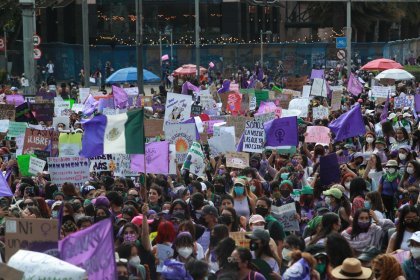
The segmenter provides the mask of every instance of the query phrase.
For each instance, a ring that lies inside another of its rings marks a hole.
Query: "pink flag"
[[[209,64],[209,68],[213,68],[215,66],[213,62],[210,62]]]
[[[169,142],[165,141],[160,142],[154,142],[146,144],[145,148],[146,158],[146,172],[149,173],[168,174],[169,168]],[[131,155],[131,170],[137,172],[144,172],[144,165],[145,161],[144,159],[144,155],[140,154]]]
[[[363,92],[363,86],[360,82],[357,77],[355,77],[353,73],[350,73],[350,74],[347,87],[347,91],[356,96]]]
[[[112,87],[112,92],[113,92],[115,108],[119,108],[122,109],[127,107],[128,101],[128,95],[125,90],[119,87],[113,86]]]
[[[170,55],[166,54],[162,56],[161,59],[163,61],[169,60],[169,56]]]

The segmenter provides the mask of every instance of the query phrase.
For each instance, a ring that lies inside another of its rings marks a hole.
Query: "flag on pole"
[[[0,174],[0,197],[12,197],[13,195],[13,194],[8,184],[6,178],[2,175],[4,174]]]
[[[328,127],[336,134],[335,140],[340,141],[348,138],[365,134],[366,131],[359,103],[354,108],[342,115],[331,123]]]
[[[98,115],[84,123],[84,133],[82,143],[82,149],[80,154],[85,157],[93,157],[105,154],[144,154],[144,146],[145,142],[144,135],[144,114],[143,110],[134,110],[126,113],[115,115]]]
[[[165,141],[160,142],[154,142],[146,144],[145,149],[146,159],[144,154],[139,154],[131,155],[131,170],[137,172],[144,172],[145,168],[144,165],[146,161],[146,172],[149,173],[168,174],[169,170],[169,142]]]
[[[363,86],[360,82],[357,77],[355,77],[353,73],[350,73],[350,74],[347,87],[347,91],[356,96],[363,92]]]
[[[194,92],[198,92],[200,91],[199,87],[198,87],[194,85],[188,81],[184,83],[182,87],[182,91],[181,94],[188,94],[188,90],[190,90]]]
[[[123,109],[127,107],[128,101],[128,95],[125,90],[119,87],[113,85],[112,88],[113,95],[115,108],[118,108]]]

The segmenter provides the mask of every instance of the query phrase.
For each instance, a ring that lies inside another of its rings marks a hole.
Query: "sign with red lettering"
[[[22,154],[33,154],[35,150],[50,151],[51,155],[54,156],[58,154],[58,144],[59,134],[57,131],[45,130],[40,130],[29,128],[27,128],[25,134],[24,142],[23,147]]]
[[[67,182],[73,183],[76,187],[81,187],[87,181],[89,181],[89,159],[80,157],[50,157],[47,159],[48,163],[48,169],[50,173],[51,179],[52,182],[58,185],[61,185]]]

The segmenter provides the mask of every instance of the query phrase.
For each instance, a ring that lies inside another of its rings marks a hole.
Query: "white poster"
[[[317,106],[319,107],[313,107],[313,120],[328,118],[329,114],[329,109],[327,107],[321,106]]]
[[[379,98],[385,98],[385,100],[388,96],[388,94],[390,98],[391,96],[391,87],[375,86],[373,86],[372,89],[372,97]]]
[[[140,174],[137,172],[135,172],[131,170],[131,156],[128,154],[113,154],[112,157],[113,162],[115,163],[114,176],[123,177],[137,176]]]
[[[264,139],[265,137],[264,126],[261,122],[253,121],[246,121],[245,125],[245,129],[243,135],[243,146],[242,150],[245,152],[249,152],[262,153],[263,149]]]
[[[275,206],[272,206],[271,211],[272,215],[283,224],[285,232],[286,231],[297,231],[301,228],[299,228],[299,223],[296,218],[296,209],[294,201],[293,203],[289,203],[279,207]]]
[[[319,78],[315,78],[314,77],[311,91],[311,95],[316,96],[328,97],[327,96],[327,88],[326,81],[323,79]]]
[[[79,100],[81,104],[84,104],[87,99],[89,96],[90,92],[90,88],[79,88],[79,99],[81,100]]]
[[[176,158],[176,148],[174,144],[170,144],[169,147],[169,174],[174,175],[177,173]]]
[[[28,172],[34,175],[37,175],[38,173],[42,173],[44,169],[46,162],[46,161],[30,156],[29,168]]]
[[[235,138],[230,134],[223,134],[219,136],[215,136],[209,139],[208,140],[209,147],[210,151],[210,155],[214,157],[219,155],[219,154],[228,152],[232,151],[236,151],[235,144]]]
[[[47,157],[48,168],[51,177],[51,181],[57,185],[61,185],[67,182],[71,182],[77,187],[83,186],[86,181],[89,181],[89,161],[87,158],[77,157]]]
[[[70,109],[70,103],[67,101],[61,101],[55,100],[54,107],[54,112],[55,116],[59,116],[68,115],[68,113],[67,113]]]
[[[288,109],[295,109],[300,111],[299,117],[301,117],[306,118],[308,114],[308,108],[310,103],[309,98],[298,98],[290,101]]]
[[[302,94],[302,98],[309,98],[311,90],[311,86],[309,85],[304,85],[303,88]]]
[[[178,124],[190,119],[191,110],[192,98],[191,96],[187,95],[172,93],[167,93],[167,99],[165,109],[165,118],[164,116],[165,122],[164,121],[165,128],[169,124]]]

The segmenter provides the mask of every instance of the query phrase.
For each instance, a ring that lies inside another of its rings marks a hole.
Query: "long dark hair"
[[[419,215],[417,208],[411,205],[405,205],[401,210],[399,217],[399,221],[397,227],[395,243],[394,244],[394,248],[392,248],[392,252],[398,249],[400,249],[406,227],[404,220],[408,213],[415,213]]]
[[[372,156],[374,156],[376,158],[375,171],[378,172],[383,170],[382,165],[381,158],[376,154],[372,154]]]
[[[224,209],[223,208],[222,212],[225,211],[225,210],[230,212],[232,216],[232,223],[231,230],[232,232],[236,232],[240,231],[239,220],[239,216],[238,218],[237,213],[235,209],[231,207],[228,207]]]
[[[357,177],[353,179],[350,184],[350,199],[351,203],[357,196],[360,196],[364,198],[365,194],[367,191],[367,186],[366,182],[363,178],[359,177]]]
[[[247,262],[247,267],[252,270],[256,271],[258,270],[254,264],[252,263],[252,259],[253,259],[251,251],[247,248],[241,247],[237,247],[236,250],[238,254],[241,261],[242,262]]]
[[[322,223],[322,228],[320,232],[310,241],[309,245],[314,244],[316,244],[320,239],[325,238],[328,234],[332,233],[334,225],[339,223],[340,219],[337,213],[327,213],[323,215],[321,225]]]
[[[354,215],[353,221],[352,224],[351,238],[352,240],[356,237],[361,233],[367,232],[369,228],[365,229],[360,228],[359,224],[358,223],[358,219],[361,213],[365,212],[366,213],[369,215],[369,210],[365,208],[359,208],[361,209],[357,209]]]
[[[354,254],[352,249],[348,242],[344,237],[337,233],[333,233],[327,236],[326,245],[326,252],[328,256],[331,266],[334,268],[342,264],[345,259],[353,257]]]

